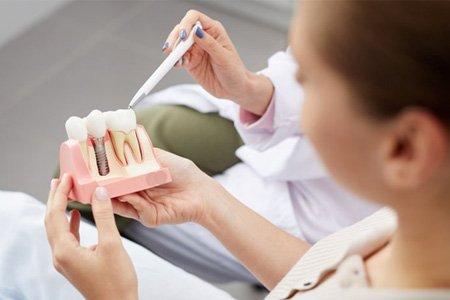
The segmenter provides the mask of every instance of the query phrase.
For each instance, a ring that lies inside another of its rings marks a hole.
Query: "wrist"
[[[211,231],[220,221],[223,217],[223,213],[224,214],[228,211],[227,206],[227,202],[230,195],[218,182],[211,178],[211,182],[204,186],[206,187],[203,193],[202,201],[203,205],[202,212],[196,222],[203,227]]]
[[[236,97],[237,101],[236,102],[244,109],[250,112],[259,116],[262,116],[265,112],[270,103],[273,96],[274,90],[273,84],[269,78],[264,75],[258,74],[248,71],[246,76],[247,78],[246,83],[244,86],[244,90]]]

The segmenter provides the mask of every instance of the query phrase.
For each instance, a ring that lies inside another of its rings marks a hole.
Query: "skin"
[[[450,241],[447,228],[450,228],[450,188],[448,184],[450,177],[449,140],[447,129],[432,115],[425,110],[413,106],[390,120],[379,120],[361,112],[356,101],[361,101],[352,90],[352,85],[324,62],[311,39],[311,32],[316,32],[321,10],[317,1],[306,1],[298,11],[291,32],[291,43],[294,54],[300,66],[298,76],[305,90],[305,103],[303,108],[302,127],[316,148],[321,158],[335,179],[364,198],[395,208],[398,213],[398,230],[389,243],[365,260],[368,276],[372,287],[395,288],[450,288]],[[158,159],[172,171],[173,182],[157,188],[121,197],[105,208],[104,218],[113,212],[136,219],[150,227],[165,224],[175,224],[190,221],[197,222],[209,230],[269,289],[273,288],[307,250],[309,245],[283,232],[241,204],[212,179],[200,171],[192,162],[161,150],[157,150]],[[207,90],[221,96],[226,95],[232,96],[236,88],[255,97],[230,98],[245,108],[252,106],[255,114],[263,113],[273,93],[273,87],[257,89],[257,93],[252,95],[252,79],[264,86],[267,78],[249,76],[222,27],[218,22],[191,11],[174,30],[167,40],[172,45],[180,28],[191,28],[196,19],[200,19],[205,29],[205,37],[196,39],[197,47],[190,52],[185,67]],[[58,193],[50,193],[46,225],[57,268],[66,277],[84,294],[93,293],[100,299],[110,293],[103,286],[88,284],[92,266],[83,270],[84,263],[70,251],[81,251],[76,242],[77,226],[64,225],[63,230],[54,230],[61,224],[67,222],[64,211],[70,186],[64,184]],[[105,277],[121,286],[123,274],[134,272],[129,259],[124,258],[123,247],[118,242],[108,247],[122,257],[120,276],[114,277],[104,263],[109,257],[96,255],[95,271],[100,278]],[[110,221],[107,225],[99,227],[99,235],[116,227]],[[234,76],[239,76],[245,83],[237,87]],[[226,57],[233,61],[235,68],[228,68]],[[70,224],[80,222],[75,213]],[[208,76],[215,76],[216,81],[205,81]],[[248,106],[247,99],[253,99],[253,104]],[[131,279],[131,286],[137,286],[136,282]],[[127,289],[116,292],[127,294]],[[97,248],[103,246],[101,239]],[[62,248],[69,251],[57,251]]]
[[[181,30],[186,30],[187,36],[197,20],[201,22],[203,28],[204,36],[201,38],[194,34],[194,44],[184,57],[183,65],[186,70],[202,87],[213,95],[219,98],[223,98],[232,100],[248,111],[258,115],[262,115],[266,109],[271,100],[274,88],[272,83],[267,77],[250,72],[244,65],[226,31],[222,24],[218,21],[214,20],[202,13],[194,10],[189,10],[184,17],[174,28],[167,38],[168,48],[163,51],[168,55],[172,50]]]
[[[72,187],[72,178],[65,173],[61,180],[53,179],[49,195],[45,220],[45,224],[49,243],[52,249],[53,261],[56,270],[66,277],[81,293],[87,299],[137,299],[137,277],[131,261],[127,253],[123,247],[121,238],[115,223],[110,199],[99,200],[93,195],[92,204],[93,213],[98,231],[98,244],[87,248],[80,246],[80,237],[79,233],[80,217],[79,212],[75,210],[71,212],[70,222],[68,222],[66,215],[68,196]]]

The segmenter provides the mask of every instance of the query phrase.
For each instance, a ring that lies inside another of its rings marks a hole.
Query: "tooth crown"
[[[101,138],[105,136],[106,132],[106,127],[105,118],[103,114],[98,110],[93,110],[85,119],[85,123],[88,133],[96,138]]]
[[[129,109],[121,109],[114,112],[110,111],[105,113],[106,127],[111,131],[122,131],[128,133],[136,128],[137,124],[136,123],[136,116],[133,110]]]
[[[147,135],[137,134],[144,128],[137,128],[136,120],[136,116],[133,110],[129,109],[122,109],[115,111],[110,111],[102,113],[98,110],[93,110],[88,116],[83,119],[76,117],[69,118],[66,123],[66,128],[69,138],[85,142],[80,144],[83,155],[91,173],[96,176],[100,176],[97,170],[98,163],[95,159],[94,140],[91,138],[88,140],[88,135],[98,139],[102,139],[110,169],[110,173],[102,178],[104,178],[128,176],[127,172],[135,173],[144,170],[155,169],[160,168],[154,157],[151,143]]]
[[[80,118],[75,116],[72,116],[66,121],[65,126],[67,134],[69,138],[70,139],[74,139],[80,141],[84,141],[87,139],[88,135],[87,129],[84,123],[83,119]]]

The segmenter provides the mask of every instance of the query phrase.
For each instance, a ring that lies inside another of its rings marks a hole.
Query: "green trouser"
[[[232,122],[219,116],[217,113],[211,113],[205,114],[184,106],[179,106],[166,105],[162,106],[156,106],[136,111],[137,118],[137,122],[145,127],[154,146],[168,151],[191,160],[201,169],[206,173],[210,175],[220,174],[230,167],[239,162],[239,160],[235,155],[235,150],[243,143]],[[79,210],[84,217],[93,221],[92,211],[90,205],[86,205],[76,202],[71,202],[68,208]],[[116,216],[117,223],[120,231],[128,224],[130,220],[125,218]]]

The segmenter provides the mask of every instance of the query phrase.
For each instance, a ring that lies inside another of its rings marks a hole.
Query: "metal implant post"
[[[110,171],[105,148],[104,139],[102,138],[93,138],[93,142],[96,159],[97,166],[99,174],[102,176],[106,176]]]

